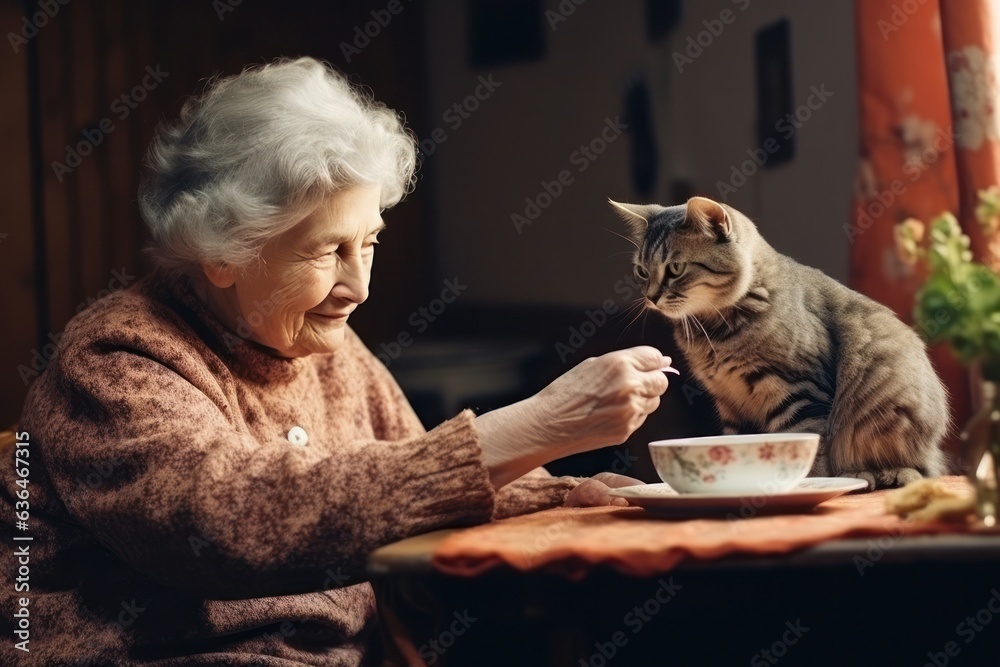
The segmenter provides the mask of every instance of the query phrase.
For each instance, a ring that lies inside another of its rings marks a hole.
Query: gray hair
[[[326,196],[350,186],[366,184],[381,186],[381,208],[390,208],[413,189],[417,161],[415,140],[399,115],[374,100],[368,91],[350,83],[344,75],[323,62],[307,57],[246,68],[241,74],[211,80],[202,94],[185,102],[177,122],[159,126],[146,159],[147,172],[139,189],[139,207],[153,238],[155,260],[166,268],[186,273],[204,264],[225,263],[241,267],[253,260],[265,243],[310,214]]]

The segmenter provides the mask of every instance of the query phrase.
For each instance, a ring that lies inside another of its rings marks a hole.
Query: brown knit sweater
[[[375,601],[364,571],[366,555],[379,545],[438,528],[478,523],[561,504],[578,479],[551,477],[541,469],[495,493],[483,465],[472,413],[467,411],[426,433],[393,378],[352,332],[337,353],[290,360],[274,357],[224,329],[195,298],[188,284],[154,277],[96,303],[72,320],[50,365],[30,391],[19,430],[29,433],[31,506],[30,543],[30,593],[14,593],[15,560],[5,555],[0,577],[3,633],[1,664],[62,665],[355,665],[374,655]],[[17,598],[30,597],[30,654],[13,649],[11,621]],[[14,494],[13,460],[2,464],[0,498],[6,545],[11,542]]]

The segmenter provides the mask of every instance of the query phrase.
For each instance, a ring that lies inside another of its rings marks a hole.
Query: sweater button
[[[308,436],[305,430],[299,426],[294,426],[289,431],[287,435],[288,440],[292,445],[302,446],[306,445],[308,441]]]

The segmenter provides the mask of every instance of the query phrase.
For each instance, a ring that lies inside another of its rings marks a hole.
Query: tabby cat
[[[732,207],[699,196],[672,207],[611,203],[625,220],[636,247],[633,273],[648,302],[675,323],[675,337],[694,375],[714,399],[725,433],[812,432],[822,436],[811,476],[854,476],[867,481],[870,489],[901,485],[923,476],[936,476],[945,473],[945,461],[939,445],[948,427],[947,395],[918,336],[887,308],[828,277],[775,251],[762,237],[752,221]]]

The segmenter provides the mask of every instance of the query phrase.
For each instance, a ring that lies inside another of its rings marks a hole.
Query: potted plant
[[[969,465],[968,473],[977,493],[977,513],[988,526],[997,522],[1000,499],[997,482],[1000,477],[1000,277],[997,268],[973,261],[969,237],[965,235],[953,214],[946,212],[933,219],[928,226],[912,217],[897,225],[894,230],[897,251],[902,261],[911,265],[923,264],[927,272],[927,279],[917,292],[913,316],[915,328],[930,345],[945,343],[963,364],[970,368],[980,384],[981,406],[962,433],[964,456]],[[994,187],[980,192],[976,216],[990,236],[1000,227],[1000,189]]]

